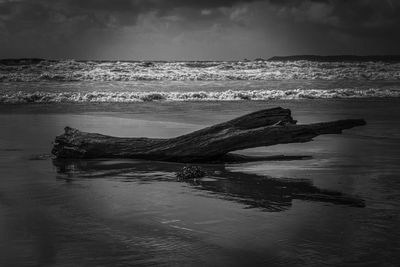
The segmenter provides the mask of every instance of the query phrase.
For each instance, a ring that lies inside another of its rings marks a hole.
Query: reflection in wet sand
[[[244,204],[246,208],[257,208],[263,211],[273,212],[286,210],[290,208],[294,199],[323,202],[346,205],[357,207],[364,207],[365,205],[362,199],[336,191],[321,189],[313,185],[310,180],[305,179],[283,178],[276,178],[268,176],[239,172],[232,172],[227,169],[224,164],[205,164],[201,167],[206,171],[207,175],[203,178],[185,180],[184,183],[188,184],[197,190],[207,192],[207,197],[215,197]],[[57,160],[52,162],[56,166],[59,178],[71,183],[74,179],[91,178],[121,179],[124,182],[129,182],[150,183],[160,181],[178,182],[174,174],[184,165],[177,163],[172,163],[148,161],[120,160],[71,160],[65,161]]]

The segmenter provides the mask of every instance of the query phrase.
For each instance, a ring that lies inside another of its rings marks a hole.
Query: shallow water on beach
[[[237,266],[397,266],[400,261],[400,206],[400,99],[330,99],[221,102],[76,103],[0,105],[0,266],[6,266]],[[82,130],[120,136],[171,137],[185,133],[256,110],[277,106],[290,108],[294,118],[303,123],[350,118],[364,118],[368,125],[345,131],[343,135],[320,136],[310,143],[284,145],[240,151],[244,154],[256,156],[308,156],[301,159],[292,158],[237,164],[210,164],[201,166],[208,172],[206,178],[185,182],[178,182],[174,175],[184,164],[133,160],[53,161],[45,155],[50,153],[52,140],[68,125]],[[366,207],[361,207],[315,199],[303,199],[302,195],[322,190],[342,193],[364,201]]]

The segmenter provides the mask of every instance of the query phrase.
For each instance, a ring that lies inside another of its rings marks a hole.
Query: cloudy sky
[[[210,59],[227,60],[262,57],[267,58],[274,55],[314,54],[326,55],[331,54],[400,54],[400,1],[396,0],[212,0],[0,0],[0,58],[29,57],[93,59],[182,60],[206,60]]]

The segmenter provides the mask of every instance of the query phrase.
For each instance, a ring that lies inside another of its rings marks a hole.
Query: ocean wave
[[[227,62],[213,61],[169,62],[130,62],[110,61],[106,62],[96,61],[86,61],[64,60],[59,61],[43,60],[39,61],[24,61],[13,64],[0,64],[0,82],[41,81],[147,81],[167,80],[180,81],[190,80],[213,81],[238,80],[282,80],[305,79],[335,80],[340,79],[365,80],[400,80],[400,63],[394,62],[323,62],[302,60],[298,61],[231,61]]]
[[[203,91],[181,92],[163,92],[159,91],[147,92],[101,92],[97,91],[84,93],[80,92],[64,92],[60,93],[50,92],[26,92],[20,91],[13,93],[6,93],[0,94],[0,103],[49,103],[72,102],[84,103],[87,102],[119,102],[123,103],[136,102],[163,101],[218,101],[259,100],[273,100],[284,99],[288,100],[297,99],[321,99],[344,98],[396,98],[400,97],[400,90],[392,89],[344,89],[339,89],[322,90],[312,89],[273,90],[249,90]]]

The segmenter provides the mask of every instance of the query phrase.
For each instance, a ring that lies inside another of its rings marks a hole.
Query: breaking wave
[[[395,98],[400,97],[400,90],[396,89],[347,89],[332,89],[328,90],[306,89],[276,90],[236,90],[216,91],[170,92],[153,91],[151,92],[103,92],[98,91],[82,93],[83,92],[42,92],[38,91],[34,92],[26,92],[20,91],[12,93],[0,93],[0,103],[49,103],[72,102],[86,103],[87,102],[119,102],[123,103],[136,102],[159,101],[226,101],[249,100],[272,100],[285,99],[289,100],[296,99],[320,99],[343,98]]]
[[[214,61],[171,62],[111,61],[40,60],[29,61],[5,62],[0,62],[0,82],[64,81],[157,81],[161,80],[182,81],[192,80],[207,81],[248,80],[297,80],[301,79],[318,80],[334,80],[341,79],[364,80],[400,80],[400,63],[379,61],[375,62],[327,62],[300,60],[296,61],[230,61],[226,62]]]

